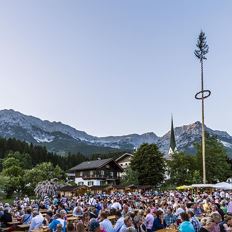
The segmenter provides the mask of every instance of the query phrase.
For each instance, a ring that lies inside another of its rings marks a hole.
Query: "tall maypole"
[[[204,120],[205,122],[204,111],[204,99],[205,99],[210,96],[211,92],[210,90],[204,90],[203,68],[203,61],[207,59],[206,56],[209,50],[209,48],[207,44],[205,33],[202,31],[201,31],[198,38],[197,45],[196,43],[197,48],[194,52],[195,56],[199,59],[201,67],[201,91],[196,94],[195,97],[196,99],[201,100],[202,106],[202,156],[203,176],[203,182],[205,185],[206,181],[206,174],[205,155],[205,125]]]

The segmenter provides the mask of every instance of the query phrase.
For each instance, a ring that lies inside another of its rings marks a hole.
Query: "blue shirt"
[[[66,221],[60,218],[56,219],[54,219],[49,225],[49,229],[52,231],[56,231],[58,223],[59,224],[63,225],[62,226],[62,232],[66,232]]]
[[[182,232],[195,232],[194,228],[191,222],[189,221],[185,221],[181,223],[179,227],[179,231]]]
[[[164,218],[164,220],[167,226],[168,226],[175,223],[177,218],[176,217],[175,215],[171,214],[166,214]]]
[[[166,227],[166,224],[164,220],[162,225],[161,223],[161,219],[157,217],[156,219],[155,217],[153,224],[152,231],[156,231],[162,229]]]

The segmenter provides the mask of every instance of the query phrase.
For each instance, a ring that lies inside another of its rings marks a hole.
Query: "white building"
[[[131,160],[133,156],[133,155],[129,153],[126,153],[124,154],[118,158],[117,157],[116,161],[118,164],[123,170],[123,171],[120,176],[121,176],[125,175],[126,169],[130,166]]]
[[[93,186],[114,185],[115,185],[119,184],[121,173],[122,171],[123,173],[123,168],[118,165],[112,158],[108,159],[102,159],[90,161],[83,162],[80,164],[72,168],[68,171],[68,174],[69,178],[74,180],[76,184],[80,185]]]

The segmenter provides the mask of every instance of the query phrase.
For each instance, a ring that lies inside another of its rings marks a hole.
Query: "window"
[[[113,177],[114,175],[114,173],[112,172],[110,172],[110,176]]]
[[[84,184],[84,182],[78,182],[79,187],[80,186],[83,186]]]
[[[94,185],[94,182],[92,181],[88,181],[88,186],[90,186]]]
[[[101,170],[101,175],[104,176],[104,170]]]
[[[100,181],[100,185],[103,186],[105,185],[105,181]]]
[[[93,176],[93,171],[90,171],[90,176]]]
[[[83,176],[83,172],[81,170],[80,175],[81,176]]]

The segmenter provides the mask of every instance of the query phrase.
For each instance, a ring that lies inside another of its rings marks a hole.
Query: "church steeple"
[[[172,155],[173,154],[177,151],[176,144],[175,136],[174,132],[173,119],[173,115],[171,118],[171,125],[170,140],[170,144],[169,151],[168,155]]]

